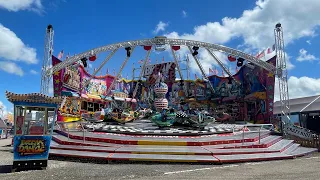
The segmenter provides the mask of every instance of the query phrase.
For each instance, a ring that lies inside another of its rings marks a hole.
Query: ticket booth
[[[33,93],[31,94],[15,94],[10,92],[6,92],[7,99],[14,104],[14,126],[13,151],[14,153],[13,166],[12,170],[14,171],[18,170],[41,169],[45,169],[47,166],[48,157],[50,148],[50,145],[58,107],[63,100],[59,97],[51,97],[40,94]]]

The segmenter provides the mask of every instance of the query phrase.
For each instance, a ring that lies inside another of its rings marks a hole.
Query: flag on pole
[[[107,74],[109,74],[109,68],[107,68],[106,73]]]
[[[275,52],[275,44],[273,44],[272,48],[269,47],[267,51],[267,54],[269,54],[273,52],[274,50]]]
[[[67,59],[70,57],[70,53],[69,52],[66,56],[66,60]]]
[[[195,80],[199,79],[196,73],[195,76]]]
[[[228,55],[228,59],[231,63],[232,62],[236,61],[236,57],[232,56],[233,55]]]
[[[216,67],[215,68],[213,74],[215,75],[219,75],[217,74],[219,73]]]
[[[261,51],[263,52],[257,54],[256,57],[257,58],[259,59],[265,56],[265,50]]]
[[[64,50],[61,50],[58,55],[58,59],[62,59],[63,58]]]
[[[213,75],[214,73],[214,72],[210,67],[209,69],[209,75]]]

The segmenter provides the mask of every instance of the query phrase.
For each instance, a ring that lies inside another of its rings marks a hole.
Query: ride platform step
[[[121,147],[111,147],[113,146],[108,147],[90,146],[69,145],[65,145],[53,144],[55,145],[51,145],[51,149],[71,150],[80,151],[97,152],[118,153],[122,153],[143,154],[161,154],[182,155],[212,155],[212,152],[206,150],[201,147],[187,146],[182,147],[182,146],[151,146],[129,145],[125,145]]]
[[[204,146],[207,148],[220,149],[245,148],[267,148],[272,145],[276,143],[282,139],[282,137],[280,136],[276,136],[270,135],[261,139],[259,144],[259,140],[258,140],[251,142],[234,143],[226,144],[212,145]]]
[[[58,144],[69,145],[77,145],[90,146],[94,146],[113,147],[119,147],[123,145],[119,144],[109,143],[103,142],[89,141],[85,141],[81,140],[68,138],[63,135],[56,134],[52,136],[52,140],[58,143]]]
[[[119,153],[145,154],[160,154],[183,155],[220,155],[243,154],[267,153],[281,152],[291,147],[289,146],[294,144],[292,143],[288,143],[292,141],[282,140],[275,144],[278,144],[272,148],[235,148],[217,149],[209,147],[203,146],[155,146],[133,145],[125,145],[117,147],[115,146],[104,147],[102,146],[93,146],[71,145],[63,145],[55,143],[51,144],[51,149],[71,150],[80,151],[96,152]]]
[[[269,147],[270,149],[279,150],[281,152],[292,146],[294,143],[294,141],[292,140],[285,139],[281,139],[281,140],[270,146]]]
[[[244,136],[238,134],[227,136],[200,136],[195,138],[193,137],[185,137],[181,138],[173,137],[148,137],[124,136],[105,134],[101,134],[87,133],[85,136],[85,142],[99,142],[115,144],[120,144],[143,145],[153,145],[176,146],[193,146],[214,145],[225,144],[245,142],[253,142],[259,139],[258,133],[246,132]],[[78,132],[73,132],[69,134],[69,140],[83,140],[83,135]],[[263,138],[270,135],[268,132],[262,132],[259,138]],[[68,134],[65,132],[61,132],[57,131],[60,135],[67,136]]]
[[[142,147],[148,148],[148,146],[153,147],[156,145],[137,145],[117,144],[101,142],[91,141],[86,141],[68,138],[62,135],[55,135],[57,134],[53,135],[53,141],[57,142],[58,144],[65,145],[72,145],[91,146],[112,147],[121,147],[125,146],[134,147]],[[243,143],[234,143],[226,144],[214,145],[202,146],[203,148],[207,150],[216,149],[223,149],[244,148],[262,148],[271,144],[258,144],[258,142],[245,142]],[[261,139],[260,143],[268,143],[273,142],[274,139],[280,138],[282,137],[276,137],[278,138],[268,136],[268,137]],[[167,146],[161,146],[161,147],[166,148],[173,147],[171,148],[188,147],[195,147],[196,149],[200,146],[176,146],[170,145],[172,146],[165,145]],[[160,147],[160,145],[156,146]]]
[[[142,154],[161,154],[180,155],[212,155],[212,152],[209,151],[205,149],[200,146],[173,146],[175,147],[169,146],[143,146],[137,145],[139,146],[124,146],[119,148],[115,150],[115,153],[123,153]]]
[[[294,150],[290,152],[285,152],[288,154],[292,155],[296,157],[299,157],[304,156],[310,154],[314,152],[318,152],[318,149],[316,148],[308,148],[300,146],[298,147]]]
[[[50,151],[50,155],[53,155],[65,157],[89,158],[96,159],[108,160],[131,161],[147,161],[168,162],[194,162],[219,163],[219,160],[212,156],[198,155],[179,155],[149,154],[134,154],[120,153],[116,153],[94,152],[90,153],[83,151],[59,150],[55,149],[51,149]]]
[[[247,154],[243,154],[225,155],[217,155],[213,156],[216,157],[222,163],[236,163],[245,162],[258,161],[277,160],[288,159],[292,159],[295,157],[292,155],[290,155],[282,153],[276,152],[278,153],[265,153]]]

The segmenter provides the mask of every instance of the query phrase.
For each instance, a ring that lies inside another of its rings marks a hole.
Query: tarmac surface
[[[244,180],[248,179],[253,180],[265,179],[280,180],[286,179],[291,180],[318,180],[320,176],[320,153],[315,153],[306,157],[299,158],[291,160],[273,161],[219,165],[203,164],[179,164],[157,163],[146,163],[142,162],[128,163],[124,163],[118,162],[110,164],[101,162],[97,163],[91,162],[81,162],[76,160],[70,161],[70,159],[66,160],[61,159],[57,160],[49,160],[49,162],[47,170],[39,170],[10,173],[13,157],[11,152],[12,148],[4,146],[12,140],[0,140],[0,180],[52,180],[91,179],[95,180],[120,179],[147,180],[161,180],[182,179],[186,180],[191,179],[198,179],[233,180],[237,179]]]

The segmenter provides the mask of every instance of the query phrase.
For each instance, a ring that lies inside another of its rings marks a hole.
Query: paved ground
[[[12,142],[12,138],[7,138],[9,139],[0,139],[0,147],[6,146],[11,144]]]
[[[0,180],[31,180],[42,180],[85,179],[85,180],[92,179],[96,180],[117,179],[153,180],[188,179],[211,179],[220,180],[249,179],[253,180],[266,179],[270,179],[275,180],[279,179],[298,180],[318,180],[320,176],[320,153],[316,153],[308,157],[282,161],[273,161],[257,163],[230,164],[224,165],[175,164],[163,164],[140,163],[126,164],[122,163],[104,164],[76,162],[71,162],[59,160],[50,160],[47,170],[41,171],[32,171],[12,173],[8,173],[10,170],[12,162],[12,155],[10,147],[0,147]]]

